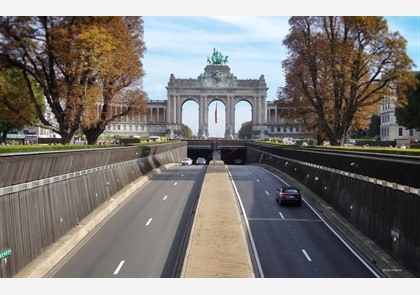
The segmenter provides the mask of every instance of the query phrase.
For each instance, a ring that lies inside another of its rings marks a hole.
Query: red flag
[[[217,104],[216,102],[215,115],[215,123],[217,123]]]

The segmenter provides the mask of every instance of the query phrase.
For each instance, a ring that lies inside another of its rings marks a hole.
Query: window
[[[403,134],[403,128],[401,127],[399,128],[398,129],[398,136],[402,136]]]
[[[414,133],[413,129],[409,129],[409,135],[410,137],[414,135]]]

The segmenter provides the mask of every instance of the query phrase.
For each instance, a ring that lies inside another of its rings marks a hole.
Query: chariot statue
[[[223,54],[214,48],[213,51],[213,53],[211,57],[207,57],[207,62],[212,65],[223,65],[228,63],[228,56],[223,56]]]

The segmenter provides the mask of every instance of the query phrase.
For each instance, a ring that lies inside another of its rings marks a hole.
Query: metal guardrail
[[[0,196],[35,188],[54,183],[91,174],[106,170],[129,165],[140,162],[140,166],[144,166],[143,159],[139,158],[139,159],[130,160],[122,162],[110,164],[93,168],[78,171],[50,177],[42,179],[27,182],[9,186],[1,187],[0,190]],[[165,156],[161,155],[156,155],[157,159],[161,159]]]
[[[322,170],[342,175],[364,181],[375,184],[394,189],[407,193],[414,194],[420,196],[420,188],[417,188],[388,181],[371,177],[350,172],[336,169],[324,166],[306,162],[292,159],[290,158],[284,157],[269,153],[265,151],[264,153],[271,156],[269,157],[281,158],[288,161]],[[261,163],[262,158],[260,158]]]

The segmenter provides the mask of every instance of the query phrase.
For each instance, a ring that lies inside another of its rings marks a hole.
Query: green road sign
[[[4,250],[0,252],[0,259],[4,258],[10,255],[12,252],[11,248]]]
[[[397,239],[400,239],[401,236],[399,232],[395,230],[391,230],[391,236]]]

